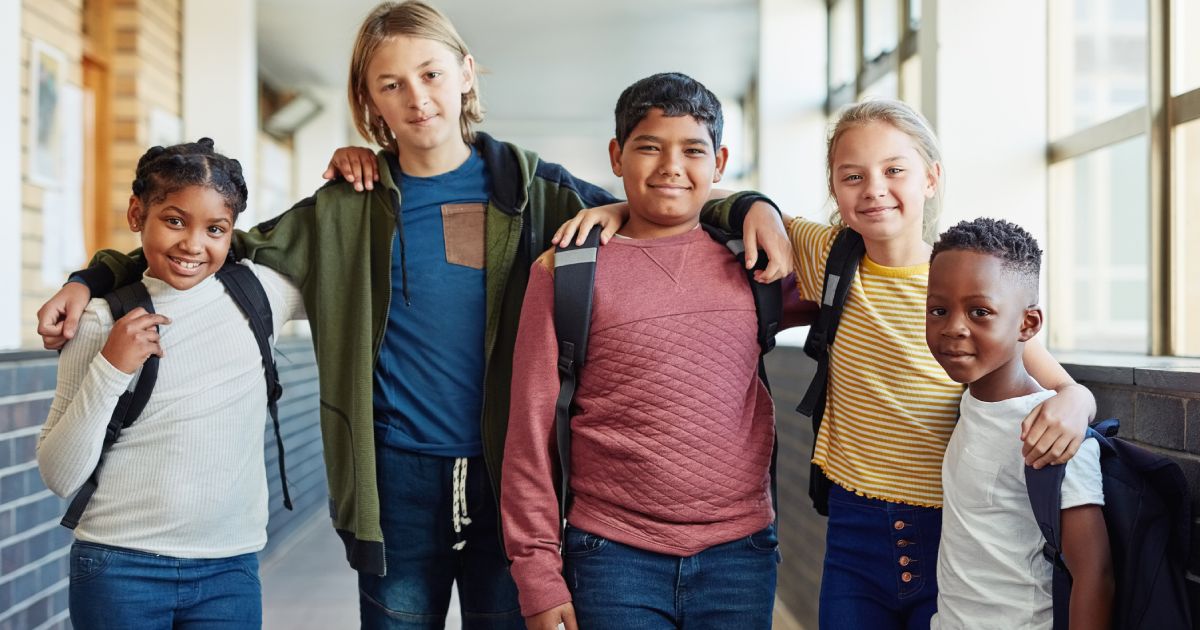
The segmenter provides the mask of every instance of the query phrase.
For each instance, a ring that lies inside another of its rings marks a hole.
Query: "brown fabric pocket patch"
[[[481,203],[468,203],[466,204],[445,204],[441,206],[444,234],[445,253],[447,262],[476,269],[483,269],[485,264],[485,205]]]

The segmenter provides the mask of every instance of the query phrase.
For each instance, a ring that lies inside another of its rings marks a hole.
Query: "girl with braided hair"
[[[304,315],[300,292],[283,275],[247,261],[233,262],[229,256],[234,223],[246,206],[247,188],[239,162],[217,153],[210,138],[191,143],[152,148],[139,159],[127,215],[130,230],[140,234],[147,269],[142,280],[155,312],[137,307],[115,321],[106,299],[92,299],[80,320],[78,332],[61,354],[56,395],[38,441],[38,460],[42,478],[53,492],[66,498],[84,485],[101,460],[102,444],[119,397],[138,379],[149,356],[159,356],[155,385],[144,409],[104,453],[94,492],[78,522],[71,551],[70,614],[76,628],[260,628],[261,593],[256,552],[266,545],[268,487],[264,472],[263,409],[267,404],[260,351],[244,315],[214,274],[224,265],[245,264],[258,277],[271,307],[275,338],[284,322]]]

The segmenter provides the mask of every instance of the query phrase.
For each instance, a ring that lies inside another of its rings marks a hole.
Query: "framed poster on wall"
[[[40,40],[32,40],[30,58],[29,156],[29,180],[44,187],[55,188],[61,185],[62,173],[63,128],[61,99],[66,73],[66,58],[61,51]]]

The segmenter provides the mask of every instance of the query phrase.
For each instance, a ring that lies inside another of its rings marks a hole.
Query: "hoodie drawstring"
[[[462,527],[471,524],[471,520],[467,514],[466,489],[468,458],[460,457],[455,459],[452,478],[452,520],[457,542],[452,547],[456,550],[462,550],[465,546],[466,542],[462,534]]]

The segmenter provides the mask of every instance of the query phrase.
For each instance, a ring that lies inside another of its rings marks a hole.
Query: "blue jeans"
[[[359,573],[361,623],[364,629],[443,629],[453,583],[457,584],[464,630],[525,630],[514,585],[500,542],[497,506],[482,457],[469,458],[465,490],[469,525],[462,525],[460,535],[454,531],[451,506],[454,459],[408,452],[377,443],[377,476],[387,575],[383,577]],[[453,547],[457,542],[466,542],[460,550]]]
[[[779,555],[776,528],[772,525],[752,535],[711,547],[693,556],[681,557],[650,552],[612,541],[569,526],[565,541],[565,577],[571,590],[576,617],[580,628],[585,630],[714,629],[757,630],[771,628]]]
[[[903,629],[909,630],[928,629],[930,618],[936,610],[937,596],[936,568],[941,529],[941,509],[924,508],[859,496],[834,484],[831,490],[824,570],[821,584],[819,618],[821,630],[870,628],[874,630]]]
[[[87,542],[76,541],[71,548],[69,600],[70,617],[74,628],[93,630],[121,630],[216,629],[229,630],[260,629],[262,624],[262,602],[257,556],[253,553],[218,559],[183,559]]]

